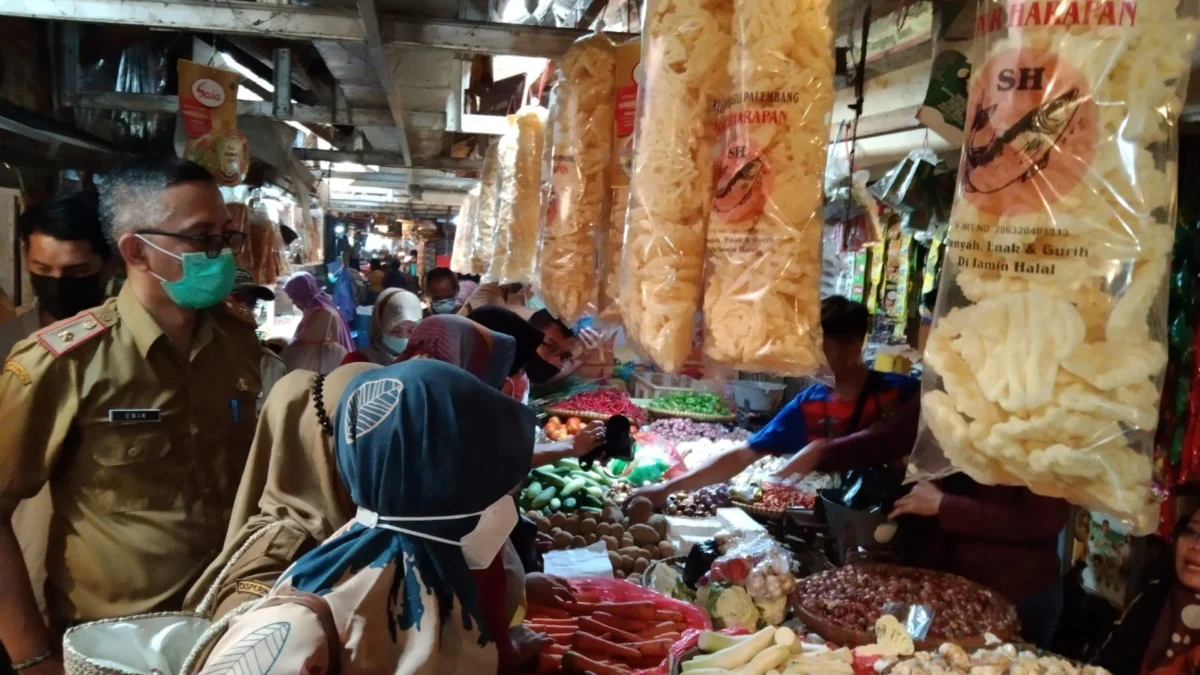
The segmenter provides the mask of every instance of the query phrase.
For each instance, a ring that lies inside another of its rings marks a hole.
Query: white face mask
[[[474,570],[485,569],[491,564],[508,539],[519,518],[514,500],[510,495],[506,495],[482,511],[469,514],[421,517],[385,517],[362,507],[358,508],[355,521],[369,528],[382,528],[420,538],[461,547],[469,568]],[[477,516],[479,520],[475,528],[460,541],[456,541],[389,524],[387,523],[456,520]]]

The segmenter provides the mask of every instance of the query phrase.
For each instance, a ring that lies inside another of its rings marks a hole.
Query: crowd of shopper
[[[516,622],[526,602],[555,606],[571,595],[565,583],[529,569],[512,496],[531,467],[588,454],[604,441],[604,425],[595,422],[567,441],[538,444],[527,400],[531,388],[575,373],[588,338],[532,303],[528,285],[465,285],[447,268],[432,269],[418,283],[393,260],[372,259],[364,274],[348,261],[369,296],[370,321],[359,341],[329,282],[304,271],[289,276],[281,291],[301,314],[295,334],[281,346],[257,338],[256,305],[278,297],[233,264],[243,242],[209,173],[188,161],[131,162],[105,178],[100,194],[63,194],[29,208],[18,223],[24,261],[38,302],[0,325],[0,349],[7,353],[0,381],[0,590],[0,641],[15,671],[61,674],[63,633],[95,620],[185,609],[230,618],[199,659],[215,672],[251,672],[228,668],[262,635],[276,635],[272,673],[516,673],[547,640]],[[872,467],[897,471],[917,431],[919,408],[914,380],[870,371],[861,358],[868,320],[863,306],[835,296],[821,306],[825,356],[834,382],[810,386],[744,444],[641,494],[660,505],[673,493],[728,479],[767,453],[789,457],[780,476]],[[919,485],[897,502],[892,517],[913,521],[927,565],[975,579],[1014,601],[1028,641],[1046,645],[1063,611],[1056,542],[1067,521],[1067,504],[1018,488],[981,486],[961,476]],[[1151,584],[1094,655],[1118,674],[1196,672],[1196,599],[1200,594],[1200,517],[1180,520],[1173,566]]]

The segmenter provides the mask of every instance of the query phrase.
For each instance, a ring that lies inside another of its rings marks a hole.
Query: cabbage
[[[777,626],[783,623],[786,615],[787,607],[787,597],[782,595],[772,599],[755,599],[754,602],[760,614],[763,625]]]
[[[703,599],[704,607],[713,619],[715,625],[719,628],[726,628],[736,626],[740,626],[749,631],[753,631],[758,627],[759,612],[752,599],[743,587],[719,583],[709,585]]]
[[[650,589],[678,600],[689,602],[693,596],[691,590],[685,585],[679,572],[670,565],[666,564],[659,564],[654,566],[654,571],[650,577],[648,585]]]

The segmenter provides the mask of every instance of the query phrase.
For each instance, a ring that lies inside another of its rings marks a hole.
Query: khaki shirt
[[[0,498],[8,503],[33,497],[47,481],[55,506],[48,545],[46,597],[50,619],[59,622],[89,620],[179,607],[184,593],[221,549],[234,498],[255,428],[255,404],[260,388],[259,347],[251,329],[221,310],[201,312],[188,357],[181,354],[128,288],[99,307],[52,326],[17,344],[0,372]]]

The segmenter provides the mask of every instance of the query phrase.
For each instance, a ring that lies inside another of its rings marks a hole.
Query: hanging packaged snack
[[[716,141],[714,105],[727,96],[731,6],[729,0],[649,0],[643,34],[643,86],[639,89],[638,122],[635,138],[631,193],[621,265],[620,311],[629,339],[661,368],[669,373],[680,370],[692,351],[695,320],[699,308],[705,252],[705,236],[713,197],[714,148]]]
[[[485,153],[481,171],[479,199],[473,215],[473,239],[471,263],[471,274],[486,275],[491,265],[498,210],[500,186],[499,138],[491,142]]]
[[[196,162],[210,171],[219,186],[234,186],[240,184],[249,170],[250,160],[247,137],[237,127],[237,98],[240,76],[235,72],[210,67],[202,64],[180,59],[177,64],[178,78],[179,106],[186,137],[184,158]]]
[[[981,0],[963,154],[946,247],[946,264],[925,354],[921,432],[910,466],[911,478],[930,478],[959,469],[981,483],[1024,485],[1039,494],[1061,498],[1126,521],[1138,535],[1154,530],[1159,505],[1151,489],[1151,451],[1166,352],[1165,293],[1173,237],[1177,162],[1177,127],[1198,26],[1195,1],[1022,3]]]
[[[450,263],[450,270],[460,274],[472,274],[472,261],[474,253],[474,237],[475,213],[478,207],[481,190],[481,185],[475,185],[464,197],[458,216]]]
[[[545,108],[527,105],[509,118],[510,130],[500,139],[499,158],[501,174],[497,225],[494,240],[492,265],[485,281],[495,281],[501,283],[530,283],[533,279],[537,257],[541,194],[541,171],[545,125],[547,113]]]
[[[722,142],[708,237],[708,271],[704,307],[704,354],[717,363],[739,369],[799,376],[813,372],[821,360],[820,303],[821,246],[823,223],[823,179],[829,133],[826,121],[832,106],[834,65],[828,0],[794,0],[766,5],[756,0],[735,0],[729,70],[733,77],[730,96],[721,102],[718,124]]]
[[[615,45],[602,34],[592,34],[577,41],[563,57],[551,126],[552,147],[549,176],[542,177],[548,187],[537,293],[555,317],[572,325],[596,302],[598,249],[607,232],[606,214],[611,164],[615,86]]]
[[[630,192],[629,188],[632,169],[633,143],[637,110],[638,84],[641,59],[641,40],[635,38],[617,46],[615,56],[615,103],[613,125],[614,132],[610,165],[610,192],[607,213],[607,238],[602,242],[601,255],[599,317],[606,325],[620,324],[620,311],[618,302],[620,283],[620,264]]]

